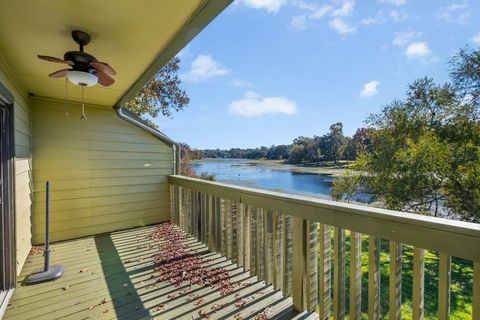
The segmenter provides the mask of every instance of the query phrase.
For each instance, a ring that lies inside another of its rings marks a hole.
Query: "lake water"
[[[334,178],[327,175],[296,173],[287,171],[273,170],[266,166],[250,164],[243,160],[230,160],[232,159],[220,160],[216,159],[215,161],[205,161],[193,163],[193,168],[197,176],[204,172],[215,175],[217,181],[240,185],[296,194],[300,194],[325,198],[329,198],[330,192]]]

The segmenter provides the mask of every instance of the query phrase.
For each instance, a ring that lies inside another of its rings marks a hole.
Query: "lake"
[[[204,172],[215,175],[217,181],[239,185],[283,192],[294,194],[299,194],[319,197],[324,198],[329,198],[330,192],[334,178],[328,175],[297,173],[288,171],[272,170],[266,166],[254,164],[249,164],[246,160],[228,159],[216,159],[212,161],[193,162],[193,171],[198,175]]]

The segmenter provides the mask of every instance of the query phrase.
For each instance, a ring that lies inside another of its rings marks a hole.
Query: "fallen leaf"
[[[202,317],[203,318],[209,319],[209,316],[207,312],[202,310],[199,310],[198,313],[198,315]]]

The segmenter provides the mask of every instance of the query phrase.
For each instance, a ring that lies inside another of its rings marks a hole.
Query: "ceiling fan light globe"
[[[71,82],[76,85],[89,87],[97,84],[98,80],[97,76],[93,74],[87,72],[72,70],[71,71],[67,71],[66,75],[68,80]]]

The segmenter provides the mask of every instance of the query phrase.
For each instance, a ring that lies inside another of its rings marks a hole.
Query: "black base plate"
[[[75,30],[71,32],[72,37],[76,43],[82,46],[85,46],[90,43],[91,39],[90,35],[84,32],[77,30]]]
[[[25,280],[26,284],[34,284],[48,281],[55,280],[63,276],[64,272],[64,267],[61,265],[52,265],[54,266],[49,266],[48,270],[44,272],[44,269],[40,269],[36,270],[29,275]]]

